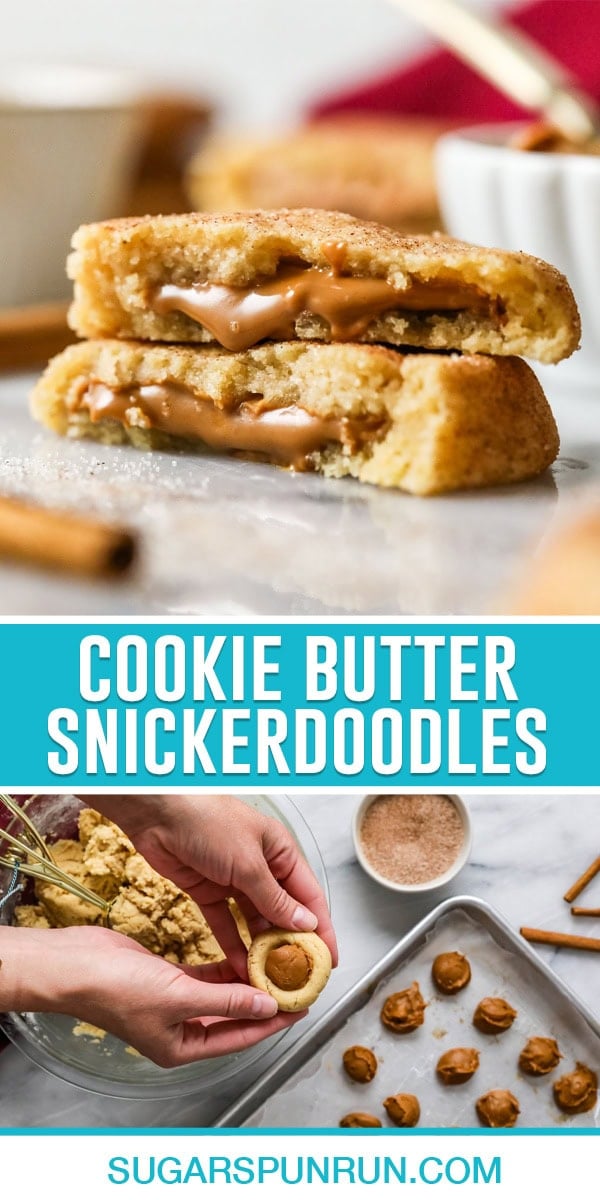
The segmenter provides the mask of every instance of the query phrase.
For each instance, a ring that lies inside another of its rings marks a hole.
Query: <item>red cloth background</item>
[[[322,116],[354,111],[394,114],[417,114],[449,119],[462,118],[472,121],[514,120],[526,114],[446,50],[435,50],[379,78],[314,106],[311,115]],[[600,0],[535,0],[529,3],[518,5],[502,15],[502,19],[529,34],[564,64],[586,90],[600,102]]]

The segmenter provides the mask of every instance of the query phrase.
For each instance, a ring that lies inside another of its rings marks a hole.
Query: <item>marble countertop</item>
[[[561,430],[562,454],[552,470],[528,484],[432,498],[415,497],[346,480],[327,480],[315,475],[294,475],[266,465],[207,455],[153,453],[63,439],[39,428],[28,415],[27,400],[33,376],[0,376],[0,490],[62,508],[93,512],[130,523],[141,532],[142,554],[136,575],[117,586],[94,584],[0,563],[0,614],[160,614],[166,617],[201,613],[244,618],[259,615],[469,614],[501,611],[525,559],[555,521],[561,519],[581,490],[600,483],[600,423],[596,395],[553,394],[553,385],[547,388]]]
[[[598,848],[595,831],[600,825],[600,796],[474,795],[467,797],[472,811],[474,839],[470,861],[452,887],[439,894],[439,900],[453,894],[473,894],[494,905],[515,928],[522,924],[565,930],[577,925],[561,895],[591,861]],[[329,877],[333,914],[340,942],[340,964],[325,993],[300,1028],[303,1033],[313,1019],[348,991],[431,907],[431,900],[407,900],[378,886],[363,873],[354,857],[350,829],[352,813],[360,798],[347,795],[324,797],[314,795],[295,798],[319,843]],[[13,1046],[0,1054],[0,1127],[136,1126],[189,1127],[209,1125],[242,1090],[240,1079],[223,1086],[218,1096],[184,1098],[168,1101],[130,1101],[99,1098],[58,1080],[30,1064]],[[542,956],[594,1012],[599,1013],[598,988],[600,961],[594,954],[538,947]],[[600,905],[600,876],[586,892],[586,904]],[[260,1060],[262,1069],[281,1053],[280,1049]],[[597,922],[590,921],[584,932],[597,933]],[[290,1046],[297,1035],[294,1030],[284,1045]],[[258,1067],[246,1078],[246,1085],[256,1074]]]

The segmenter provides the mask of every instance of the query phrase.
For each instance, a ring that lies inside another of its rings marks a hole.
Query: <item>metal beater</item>
[[[19,877],[24,876],[52,883],[99,908],[102,912],[104,924],[108,923],[112,901],[107,901],[64,872],[54,861],[49,847],[31,819],[20,805],[9,795],[0,793],[0,810],[8,811],[10,819],[6,828],[0,825],[0,865],[12,871],[8,887],[0,899],[0,910],[20,888]],[[20,832],[15,832],[20,825]]]

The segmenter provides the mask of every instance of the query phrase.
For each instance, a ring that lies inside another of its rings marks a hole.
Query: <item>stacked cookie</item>
[[[481,249],[438,236],[405,237],[386,227],[319,210],[285,210],[224,215],[195,214],[128,219],[82,227],[76,235],[68,270],[76,285],[70,324],[84,340],[53,359],[34,391],[32,405],[35,417],[59,433],[109,442],[129,442],[146,450],[205,447],[333,476],[351,475],[364,481],[424,494],[526,479],[543,471],[558,454],[558,436],[554,419],[536,377],[519,355],[555,363],[578,347],[580,328],[576,305],[566,280],[553,267],[521,254]]]

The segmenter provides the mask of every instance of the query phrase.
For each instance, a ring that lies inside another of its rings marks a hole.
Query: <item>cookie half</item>
[[[110,443],[129,442],[143,449],[208,448],[336,477],[350,475],[369,483],[425,494],[519,481],[539,474],[554,460],[559,447],[556,425],[538,380],[521,359],[400,353],[385,347],[348,344],[269,343],[238,355],[211,348],[145,344],[131,341],[95,340],[72,346],[53,359],[33,391],[32,410],[36,420],[62,434]]]
[[[556,363],[577,349],[580,335],[579,313],[567,281],[555,268],[524,254],[474,247],[443,236],[404,236],[386,226],[365,222],[344,214],[309,208],[232,214],[189,214],[121,219],[82,227],[75,235],[67,269],[76,286],[69,321],[79,336],[136,338],[174,342],[213,342],[238,353],[266,340],[287,341],[292,339],[376,343],[499,355],[515,354]]]

